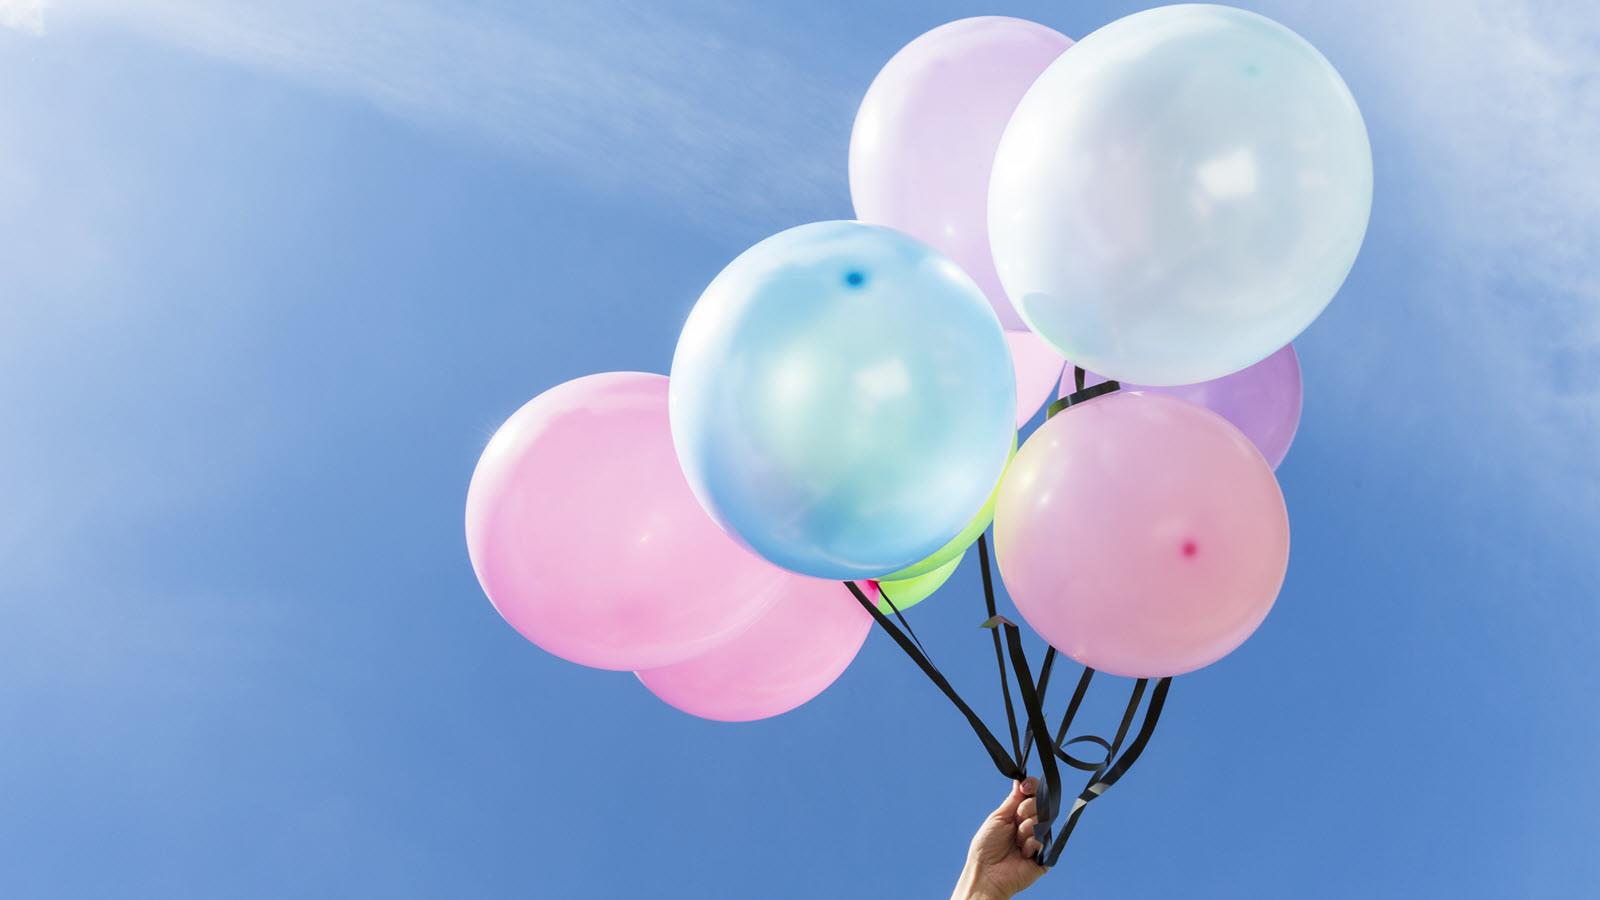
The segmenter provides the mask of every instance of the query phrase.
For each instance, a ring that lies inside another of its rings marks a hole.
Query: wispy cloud
[[[1397,338],[1422,341],[1423,351],[1459,364],[1462,353],[1472,355],[1458,376],[1475,398],[1475,410],[1494,419],[1480,440],[1510,439],[1563,471],[1547,471],[1542,479],[1583,503],[1595,500],[1600,452],[1600,167],[1594,160],[1600,141],[1600,20],[1585,2],[1459,2],[1443,14],[1438,4],[1370,1],[1352,4],[1281,3],[1281,14],[1335,57],[1371,121],[1378,164],[1375,215],[1413,231],[1406,250],[1426,254],[1406,265],[1416,280],[1392,297],[1362,301],[1406,304],[1430,322],[1430,333]],[[1371,369],[1384,378],[1387,366],[1377,359]],[[1572,491],[1574,473],[1584,488]]]
[[[314,89],[366,102],[429,129],[492,143],[603,190],[644,194],[681,208],[683,217],[751,237],[808,218],[847,214],[843,153],[852,110],[863,85],[808,63],[795,47],[746,35],[762,14],[739,7],[667,13],[629,0],[524,5],[413,0],[277,0],[271,4],[238,0],[53,0],[47,12],[53,32],[83,25],[122,28],[162,43],[282,75]],[[1265,0],[1263,9],[1304,32],[1343,68],[1374,126],[1380,214],[1411,226],[1429,255],[1408,268],[1411,295],[1368,300],[1427,306],[1433,346],[1477,347],[1506,385],[1483,384],[1493,402],[1590,475],[1600,436],[1600,171],[1592,152],[1600,143],[1600,23],[1586,3],[1460,1],[1442,16],[1435,4],[1368,1],[1345,5]],[[0,0],[0,21],[42,28],[41,0]]]
[[[785,224],[802,214],[844,214],[844,140],[860,86],[742,36],[759,13],[697,13],[697,23],[627,0],[530,5],[523,12],[481,3],[380,0],[250,2],[246,0],[53,0],[50,13],[64,27],[80,22],[119,25],[166,43],[281,74],[321,90],[363,100],[429,128],[453,131],[555,164],[588,184],[667,197],[696,220]],[[1433,5],[1367,1],[1354,7],[1267,2],[1265,11],[1300,27],[1320,45],[1345,48],[1339,65],[1367,73],[1363,105],[1388,112],[1384,138],[1420,153],[1441,205],[1435,227],[1450,234],[1460,264],[1480,270],[1482,284],[1515,280],[1549,294],[1553,319],[1570,325],[1549,337],[1565,371],[1592,365],[1600,345],[1600,265],[1600,169],[1591,159],[1600,136],[1600,26],[1586,3],[1462,2],[1441,16]],[[0,0],[3,17],[37,27],[43,0]],[[1488,271],[1511,262],[1515,271]]]
[[[44,12],[45,0],[0,0],[0,28],[10,28],[34,34],[42,34],[44,27]]]
[[[1397,29],[1379,36],[1397,90],[1413,114],[1403,127],[1414,146],[1427,153],[1420,166],[1433,170],[1443,208],[1437,226],[1460,239],[1458,262],[1507,270],[1483,273],[1485,285],[1505,285],[1509,279],[1539,288],[1555,321],[1584,327],[1551,330],[1549,337],[1557,345],[1600,343],[1600,167],[1595,164],[1595,148],[1600,147],[1600,21],[1586,4],[1480,2],[1454,5],[1448,18],[1421,7],[1401,10]]]
[[[53,29],[82,24],[127,28],[155,40],[283,75],[317,89],[365,101],[431,129],[458,132],[555,165],[577,178],[605,189],[646,192],[681,205],[685,216],[702,222],[768,220],[794,210],[825,210],[846,214],[842,155],[854,97],[816,72],[742,42],[727,28],[692,28],[649,7],[606,0],[583,4],[534,4],[514,14],[478,4],[426,4],[412,0],[354,0],[333,4],[308,0],[187,2],[183,0],[58,0],[52,8]]]
[[[1497,406],[1535,430],[1531,435],[1582,477],[1579,502],[1592,503],[1600,486],[1594,460],[1600,456],[1600,170],[1595,154],[1600,145],[1600,21],[1589,4],[1476,2],[1452,6],[1450,15],[1408,9],[1408,43],[1389,38],[1386,56],[1396,61],[1396,81],[1416,112],[1410,135],[1433,156],[1440,230],[1454,237],[1446,264],[1461,267],[1478,293],[1477,301],[1443,313],[1459,319],[1453,327],[1476,338],[1488,367],[1503,367]]]

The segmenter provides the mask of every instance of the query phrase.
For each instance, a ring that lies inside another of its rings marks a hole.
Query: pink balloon
[[[1302,408],[1302,383],[1300,366],[1292,345],[1287,345],[1268,357],[1240,371],[1215,379],[1194,384],[1171,386],[1147,386],[1121,383],[1121,391],[1163,394],[1205,407],[1222,416],[1248,436],[1275,470],[1286,456],[1297,430]],[[1070,363],[1066,363],[1066,370],[1061,377],[1059,395],[1064,397],[1075,391],[1075,373]],[[1086,372],[1085,386],[1105,381],[1102,376]]]
[[[749,628],[702,655],[676,665],[636,673],[645,687],[665,702],[685,712],[708,719],[733,722],[749,721],[778,715],[806,703],[832,684],[855,658],[874,622],[842,583],[796,576],[778,590],[775,604]],[[857,583],[870,599],[876,599],[877,589],[868,581]]]
[[[1020,428],[1029,421],[1050,396],[1056,387],[1064,365],[1064,359],[1041,338],[1032,331],[1006,331],[1006,337],[1014,366],[1017,391],[1017,412],[1016,427]]]
[[[641,373],[605,373],[570,381],[540,394],[512,415],[488,443],[473,475],[466,504],[466,536],[471,561],[483,589],[502,616],[529,640],[563,659],[598,668],[627,670],[667,665],[701,654],[748,627],[772,604],[777,586],[794,578],[743,549],[710,520],[689,489],[677,461],[668,424],[667,377]]]
[[[1192,671],[1225,656],[1252,634],[1270,610],[1286,573],[1289,544],[1287,511],[1274,475],[1253,443],[1224,419],[1201,407],[1160,395],[1118,393],[1073,406],[1044,423],[1018,452],[1001,485],[994,523],[997,558],[1002,577],[1019,611],[1044,639],[1085,666],[1128,677],[1160,677]]]
[[[990,16],[958,20],[926,32],[898,52],[873,81],[856,116],[849,152],[849,180],[855,211],[860,221],[892,227],[915,236],[951,257],[980,285],[1007,330],[1027,329],[1002,289],[990,252],[987,226],[989,177],[996,151],[1010,116],[1036,78],[1074,42],[1041,24],[1014,18]]]

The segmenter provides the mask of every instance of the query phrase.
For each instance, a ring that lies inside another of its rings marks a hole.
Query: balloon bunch
[[[1371,154],[1360,112],[1340,76],[1312,46],[1273,20],[1224,6],[1186,5],[1151,9],[1111,23],[1077,43],[1039,24],[995,16],[950,22],[916,39],[891,59],[866,92],[850,141],[849,180],[858,220],[805,224],[766,238],[733,260],[704,290],[681,332],[669,376],[617,372],[579,378],[534,397],[493,436],[475,470],[467,500],[467,547],[482,587],[504,618],[536,645],[581,665],[635,671],[645,687],[672,706],[706,718],[741,722],[776,715],[816,697],[850,664],[876,621],[959,709],[1005,776],[1023,778],[1035,747],[1045,783],[1039,797],[1040,863],[1053,864],[1084,807],[1125,774],[1150,739],[1174,676],[1208,665],[1237,648],[1263,622],[1281,587],[1288,561],[1288,515],[1273,471],[1289,448],[1300,414],[1300,368],[1290,342],[1318,315],[1342,284],[1364,236],[1371,198]],[[924,653],[903,612],[941,586],[975,544],[1010,728],[1010,747],[1001,743]],[[1114,738],[1069,733],[1095,671],[1137,679]],[[1017,626],[997,613],[987,531],[992,523],[997,570],[1023,619],[1050,644],[1035,679]],[[1085,666],[1059,727],[1048,728],[1043,705],[1058,653]],[[1091,773],[1070,809],[1061,804],[1060,765]],[[1018,434],[1056,392],[1045,420],[1018,446]],[[1023,708],[1020,731],[1006,664]]]

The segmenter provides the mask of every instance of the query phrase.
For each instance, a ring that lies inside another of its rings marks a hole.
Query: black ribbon
[[[880,583],[878,587],[879,595],[888,606],[898,622],[925,657],[931,661],[931,654],[928,654],[925,648],[898,606],[894,602],[885,587]]]
[[[1038,686],[1038,694],[1042,705],[1045,698],[1057,651],[1053,646],[1048,646],[1041,668]],[[1019,765],[1026,769],[1034,744],[1033,732],[1029,729],[1024,736],[1022,754],[1019,760]]]
[[[1042,851],[1038,863],[1046,868],[1056,865],[1071,835],[1088,804],[1102,795],[1126,773],[1142,754],[1158,722],[1171,682],[1170,677],[1157,680],[1149,701],[1141,728],[1126,751],[1118,758],[1116,752],[1138,707],[1148,681],[1140,679],[1136,684],[1115,740],[1108,743],[1101,739],[1093,741],[1106,746],[1107,752],[1104,762],[1094,770],[1062,824],[1060,833],[1047,851]],[[1080,742],[1083,738],[1076,738],[1066,743]]]
[[[1050,738],[1042,707],[1042,697],[1035,689],[1022,644],[1019,627],[1006,621],[1003,626],[1013,666],[1016,671],[1018,684],[1028,716],[1028,730],[1040,747],[1048,745]],[[1035,790],[1036,814],[1035,836],[1042,848],[1035,860],[1044,865],[1044,848],[1051,846],[1051,829],[1057,815],[1061,788],[1060,774],[1055,754],[1041,752],[1039,757],[1044,780]]]
[[[1086,806],[1119,780],[1141,756],[1158,722],[1172,679],[1157,679],[1140,728],[1127,750],[1118,755],[1148,686],[1148,679],[1137,680],[1113,740],[1093,735],[1066,737],[1096,671],[1084,668],[1055,735],[1050,734],[1043,709],[1044,695],[1056,650],[1049,648],[1036,685],[1017,626],[996,612],[983,625],[992,631],[998,649],[1002,634],[1022,703],[1027,744],[1014,758],[932,662],[917,640],[900,630],[854,582],[844,582],[851,594],[961,713],[987,751],[1000,774],[1016,782],[1026,778],[1025,764],[1017,763],[1034,745],[1051,749],[1038,755],[1044,780],[1035,791],[1035,835],[1042,848],[1034,860],[1043,867],[1055,866]],[[1092,773],[1063,820],[1059,834],[1052,834],[1055,820],[1061,812],[1061,781],[1059,763]],[[1106,751],[1101,761],[1093,762],[1074,757],[1066,748],[1089,743]],[[1002,675],[1008,720],[1013,736],[1019,732],[1002,657]],[[992,578],[985,578],[986,610],[996,609],[992,588]],[[987,541],[980,536],[979,543],[984,573],[989,574]],[[884,595],[896,618],[910,630],[902,612]]]
[[[1035,745],[1040,748],[1039,762],[1044,781],[1035,791],[1036,820],[1035,835],[1042,848],[1034,859],[1040,866],[1055,866],[1087,805],[1102,795],[1123,776],[1142,755],[1159,720],[1170,686],[1171,678],[1157,679],[1152,690],[1149,679],[1137,679],[1113,739],[1088,734],[1067,737],[1096,672],[1085,666],[1054,736],[1049,732],[1043,704],[1058,650],[1048,647],[1035,683],[1018,627],[998,613],[987,537],[981,533],[977,540],[987,618],[982,626],[991,631],[1011,744],[1010,752],[958,693],[933,662],[903,614],[886,592],[880,591],[899,627],[852,581],[843,582],[858,602],[962,714],[1002,775],[1014,781],[1023,781]],[[1121,386],[1114,380],[1085,388],[1085,370],[1075,367],[1075,391],[1047,407],[1046,419],[1072,406],[1117,391]],[[1062,764],[1091,774],[1061,824],[1059,833],[1052,834],[1057,816],[1062,812],[1061,769]],[[1143,721],[1126,750],[1121,749],[1148,689],[1149,697]],[[1099,760],[1087,760],[1074,755],[1068,748],[1091,744],[1104,752]],[[1024,716],[1020,730],[1010,680],[1014,674]]]
[[[1012,745],[1014,758],[1020,761],[1025,757],[1019,741],[1018,728],[999,630],[990,627]],[[981,575],[988,618],[986,627],[998,619],[986,536],[981,532],[977,540],[981,567]],[[1027,763],[1019,761],[1019,767],[1025,769]]]
[[[1059,399],[1050,404],[1046,409],[1046,420],[1071,406],[1120,390],[1120,383],[1114,380],[1109,380],[1087,388],[1082,387],[1082,381],[1081,376],[1078,381],[1079,389],[1073,393]]]
[[[963,715],[990,756],[1000,774],[1015,781],[1024,779],[1026,775],[979,717],[954,689],[946,678],[918,647],[888,619],[854,582],[843,582],[857,600],[873,617],[878,626],[888,633],[901,648]]]

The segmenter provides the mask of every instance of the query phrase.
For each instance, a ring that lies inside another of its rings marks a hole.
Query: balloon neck
[[[1120,389],[1120,383],[1114,380],[1110,380],[1078,390],[1051,403],[1046,411],[1046,420],[1068,408],[1114,392]]]

